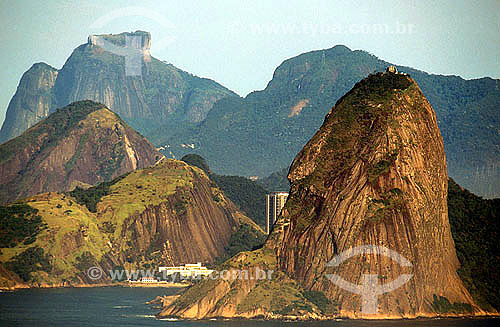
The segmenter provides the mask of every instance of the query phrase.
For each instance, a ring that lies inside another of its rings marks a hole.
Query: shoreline
[[[162,282],[156,283],[147,283],[135,282],[133,283],[126,283],[125,286],[133,288],[134,287],[153,287],[176,288],[184,288],[192,286],[192,284],[180,283],[160,283]]]
[[[282,316],[271,314],[252,317],[215,317],[199,319],[186,318],[175,316],[159,316],[161,313],[161,307],[160,311],[155,315],[156,319],[161,320],[175,319],[181,321],[273,321],[294,322],[301,321],[305,322],[310,321],[345,321],[349,320],[358,321],[395,321],[399,320],[404,321],[430,320],[451,319],[500,319],[500,313],[485,312],[482,314],[471,315],[457,314],[446,314],[429,316],[423,315],[412,317],[389,317],[357,318],[346,316],[319,316],[315,318],[300,316]],[[40,285],[38,286],[18,285],[12,288],[0,288],[0,292],[8,293],[20,290],[48,289],[65,288],[92,288],[107,287],[148,288],[185,288],[191,286],[190,284],[178,283],[136,283],[132,284],[127,282],[118,282],[116,283],[77,284],[73,285]],[[154,299],[149,303],[154,305]]]
[[[12,287],[0,287],[0,292],[11,292],[19,290],[38,289],[65,288],[87,288],[110,287],[125,287],[132,288],[136,287],[143,288],[153,288],[157,287],[168,288],[185,288],[191,286],[191,284],[177,283],[136,283],[132,284],[127,282],[118,282],[114,283],[107,283],[85,284],[52,284],[30,285],[22,284],[16,285]]]
[[[156,314],[156,319],[161,320],[192,321],[190,322],[223,321],[271,321],[294,322],[311,322],[344,321],[364,321],[368,322],[393,321],[421,321],[451,319],[457,320],[462,319],[500,319],[500,313],[498,314],[470,315],[442,315],[430,316],[402,317],[384,317],[369,319],[371,318],[355,318],[343,316],[333,317],[319,317],[315,319],[298,316],[274,317],[264,316],[248,318],[240,317],[217,317],[198,319],[185,318],[173,316],[159,317]]]

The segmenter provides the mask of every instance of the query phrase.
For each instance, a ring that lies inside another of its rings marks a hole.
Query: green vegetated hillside
[[[110,283],[110,276],[105,274],[99,280],[90,280],[86,273],[90,267],[97,266],[105,272],[115,268],[137,269],[156,268],[160,265],[174,265],[196,262],[211,263],[234,252],[234,248],[242,244],[241,239],[247,240],[242,249],[250,249],[255,245],[249,235],[255,239],[263,237],[263,232],[255,223],[238,211],[236,207],[202,170],[174,160],[164,160],[153,167],[137,170],[106,183],[87,189],[77,188],[69,193],[43,193],[10,205],[0,206],[0,233],[2,241],[0,245],[0,278],[3,288],[13,287],[22,282],[31,286],[84,284],[97,282]]]
[[[232,97],[219,100],[208,114],[206,119],[197,126],[162,138],[160,133],[156,133],[153,139],[155,143],[169,146],[166,155],[174,154],[180,156],[193,151],[181,144],[194,144],[196,151],[210,162],[213,170],[220,174],[253,176],[266,176],[283,167],[287,167],[296,155],[321,125],[326,114],[335,102],[357,82],[373,71],[383,71],[390,64],[364,51],[352,51],[344,46],[336,46],[330,49],[308,52],[284,61],[275,71],[272,79],[264,90],[254,92],[243,98]],[[466,80],[459,77],[434,75],[400,65],[399,70],[409,73],[417,82],[436,112],[438,123],[444,140],[450,176],[475,193],[490,197],[500,196],[500,145],[499,141],[500,115],[497,109],[500,102],[499,81],[489,78]]]
[[[477,196],[464,189],[450,179],[448,193],[448,204],[449,218],[457,253],[461,266],[458,272],[472,295],[480,306],[488,309],[492,307],[500,312],[500,267],[496,263],[500,262],[500,245],[498,241],[500,234],[500,199],[487,200]]]
[[[284,168],[275,172],[264,178],[257,180],[257,183],[263,186],[265,189],[273,191],[288,191],[290,188],[290,184],[287,177],[288,172],[290,168]]]

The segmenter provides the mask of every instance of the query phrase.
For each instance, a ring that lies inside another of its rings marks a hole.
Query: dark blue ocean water
[[[146,288],[107,287],[103,288],[75,288],[22,290],[14,292],[6,292],[0,293],[0,326],[27,326],[31,327],[40,326],[144,326],[191,327],[308,327],[345,326],[359,327],[363,326],[376,327],[398,327],[402,326],[415,327],[423,327],[427,326],[444,327],[452,326],[495,327],[500,326],[500,319],[448,319],[426,320],[374,321],[357,321],[347,320],[324,322],[236,321],[175,321],[157,320],[154,316],[159,310],[144,303],[158,296],[176,291],[164,288]]]

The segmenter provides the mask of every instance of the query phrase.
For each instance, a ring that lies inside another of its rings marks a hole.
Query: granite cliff
[[[434,111],[413,79],[404,74],[376,73],[364,79],[338,101],[326,117],[322,126],[296,157],[288,174],[291,185],[291,192],[282,214],[264,246],[252,252],[243,252],[225,262],[221,268],[231,271],[247,269],[250,276],[257,276],[259,270],[274,271],[271,278],[223,279],[202,281],[179,296],[163,298],[164,307],[159,317],[171,316],[197,319],[217,317],[249,317],[319,319],[335,317],[365,318],[369,319],[429,317],[443,315],[466,315],[485,314],[474,301],[457,274],[459,266],[448,220],[446,160],[443,143]],[[361,295],[353,293],[352,288],[365,283],[372,287],[397,281],[401,275],[406,280],[400,287],[379,296],[375,312],[365,311]],[[360,246],[377,247],[379,252],[363,251],[342,262],[334,261]],[[383,252],[384,248],[394,251],[407,260],[398,262]],[[343,287],[331,281],[339,277],[344,280]]]
[[[73,103],[52,113],[49,117],[39,122],[19,136],[5,143],[0,146],[0,204],[44,192],[53,191],[68,191],[79,185],[88,187],[111,179],[136,169],[148,167],[154,164],[163,156],[153,147],[151,143],[127,125],[114,113],[102,105],[91,101],[83,101]]]

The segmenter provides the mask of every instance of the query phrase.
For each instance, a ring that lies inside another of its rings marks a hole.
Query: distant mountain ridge
[[[89,37],[89,41],[76,49],[59,72],[51,67],[32,69],[25,73],[16,94],[9,105],[7,117],[0,131],[0,143],[20,133],[49,111],[79,99],[89,99],[103,103],[152,141],[167,157],[180,158],[186,154],[194,152],[206,158],[215,173],[227,175],[266,176],[289,165],[294,157],[322,123],[324,115],[331,109],[331,101],[338,99],[367,74],[385,69],[390,64],[362,50],[353,51],[341,44],[328,49],[308,52],[286,60],[275,70],[273,77],[264,90],[252,92],[244,99],[213,81],[196,77],[150,56],[148,50],[151,40],[148,32],[137,32]],[[409,73],[417,82],[435,110],[444,140],[449,174],[459,183],[476,194],[488,197],[500,197],[500,95],[499,80],[488,78],[465,80],[456,76],[433,75],[408,67],[398,66],[399,70]],[[98,41],[99,37],[121,48],[129,37],[143,38],[140,46],[144,52],[144,62],[140,76],[126,76],[125,57],[106,51]],[[27,83],[28,80],[38,81],[45,86],[36,88],[37,83]]]
[[[275,70],[273,77],[264,90],[252,92],[245,98],[232,97],[219,100],[201,124],[182,133],[162,139],[152,138],[154,143],[167,145],[170,152],[181,155],[194,151],[179,144],[194,144],[195,151],[206,158],[215,172],[225,174],[243,174],[247,176],[257,175],[263,177],[290,165],[293,158],[322,123],[325,115],[331,108],[332,101],[336,101],[356,83],[369,73],[385,70],[389,63],[361,50],[353,51],[341,45],[328,49],[308,52],[286,60]],[[438,122],[445,144],[449,174],[460,184],[477,194],[489,197],[500,196],[500,91],[500,81],[489,78],[466,80],[456,76],[433,75],[408,67],[398,66],[399,70],[408,73],[416,80],[436,112]]]

